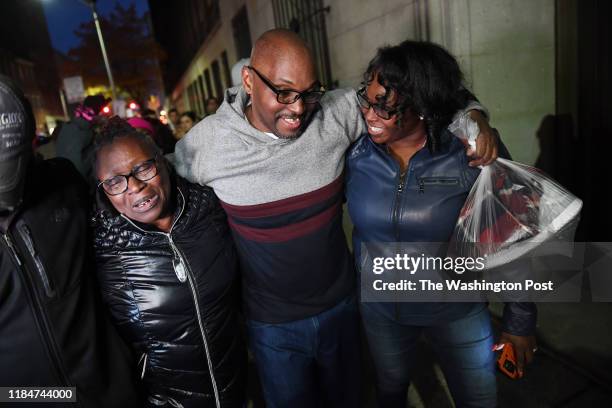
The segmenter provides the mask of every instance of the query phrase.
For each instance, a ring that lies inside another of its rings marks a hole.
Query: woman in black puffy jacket
[[[95,167],[101,204],[95,216],[95,244],[98,273],[104,297],[115,324],[140,358],[138,368],[149,407],[239,407],[244,401],[245,350],[239,330],[238,309],[239,296],[237,260],[224,214],[212,189],[189,183],[175,174],[150,138],[137,132],[121,119],[113,117],[105,127],[96,143]]]

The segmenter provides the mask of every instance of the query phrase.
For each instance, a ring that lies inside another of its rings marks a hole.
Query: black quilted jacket
[[[120,332],[140,356],[138,369],[143,381],[149,406],[176,407],[226,407],[243,406],[245,351],[239,329],[238,310],[239,297],[237,259],[224,214],[212,189],[189,183],[179,178],[176,183],[177,214],[169,234],[106,211],[99,211],[95,219],[95,243],[98,272],[104,299]]]

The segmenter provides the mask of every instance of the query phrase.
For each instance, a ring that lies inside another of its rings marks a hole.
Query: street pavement
[[[498,371],[499,408],[603,408],[612,407],[612,311],[612,303],[576,304],[549,304],[539,304],[538,343],[539,348],[533,363],[529,365],[525,378],[513,381]],[[406,407],[423,408],[450,408],[454,406],[440,368],[435,362],[436,358],[426,341],[420,341],[417,364],[419,375],[408,391]],[[371,359],[363,342],[364,380],[362,392],[363,408],[376,408],[374,389],[374,374]],[[249,365],[249,408],[259,408],[264,406],[253,360]],[[494,326],[498,329],[498,318],[502,305],[492,304],[491,308],[494,319]]]

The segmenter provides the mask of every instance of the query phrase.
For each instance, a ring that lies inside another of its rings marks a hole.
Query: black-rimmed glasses
[[[130,177],[133,177],[140,181],[148,181],[155,177],[158,173],[157,163],[156,158],[152,158],[135,166],[129,174],[125,175],[117,175],[102,181],[98,184],[98,188],[102,187],[105,192],[110,195],[118,195],[127,191]]]
[[[319,85],[319,90],[310,90],[301,92],[290,89],[279,89],[268,79],[252,66],[247,66],[247,68],[255,72],[264,84],[276,94],[277,100],[279,103],[286,104],[294,104],[300,97],[305,104],[311,104],[319,102],[325,93],[325,88]]]
[[[361,108],[366,112],[371,108],[373,109],[375,114],[382,119],[387,120],[399,112],[399,109],[393,108],[388,108],[381,104],[371,104],[366,95],[366,88],[364,87],[357,91],[357,96],[358,102]]]

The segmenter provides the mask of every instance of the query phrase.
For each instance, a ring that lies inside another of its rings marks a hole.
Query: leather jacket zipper
[[[400,240],[400,234],[399,219],[402,196],[404,190],[404,186],[406,179],[408,175],[411,170],[411,162],[407,169],[402,172],[400,168],[399,178],[396,191],[395,197],[395,201],[392,216],[392,224],[395,231],[395,240],[397,244]],[[396,320],[400,319],[399,318],[399,308],[397,302],[394,302],[394,312]]]
[[[403,194],[405,181],[407,176],[410,171],[410,165],[404,172],[400,172],[399,177],[398,183],[395,196],[395,201],[393,210],[392,215],[392,224],[394,228],[395,232],[395,241],[399,242],[400,237],[399,222],[401,199]]]
[[[19,270],[23,271],[26,282],[24,286],[27,294],[38,313],[34,313],[34,319],[37,321],[37,325],[42,332],[43,342],[47,348],[49,355],[60,381],[60,386],[71,386],[62,362],[59,351],[52,332],[45,309],[42,304],[35,288],[33,279],[26,265],[22,262],[17,249],[9,233],[4,233],[4,239]]]
[[[195,279],[188,264],[179,248],[175,244],[171,236],[172,230],[182,214],[184,210],[184,204],[179,213],[173,222],[168,233],[155,231],[146,231],[139,227],[128,218],[123,215],[120,215],[136,228],[145,233],[161,234],[167,236],[173,255],[173,267],[178,279],[182,283],[188,281],[194,304],[196,311],[196,315],[201,336],[203,340],[207,363],[209,370],[215,398],[216,407],[221,408],[220,399],[217,385],[213,370],[213,366],[204,327],[198,300],[197,291],[195,285]],[[182,202],[185,203],[184,197],[180,189],[178,189],[179,193],[183,198]]]
[[[5,235],[4,233],[4,239],[6,243],[6,244],[18,266],[21,267],[22,263],[17,251],[11,239],[9,237],[7,232]]]

